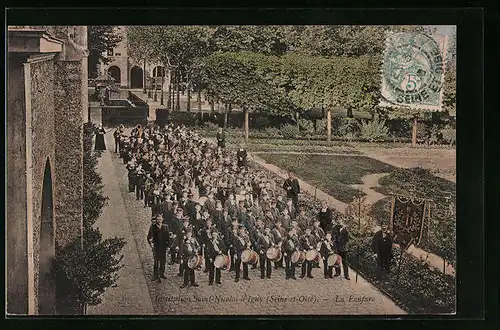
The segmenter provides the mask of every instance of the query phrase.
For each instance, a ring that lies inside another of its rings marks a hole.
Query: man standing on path
[[[241,145],[237,152],[237,165],[240,169],[242,167],[246,169],[247,167],[247,152],[243,147]]]
[[[162,216],[157,216],[152,219],[153,222],[150,228],[147,236],[147,240],[153,251],[154,259],[154,270],[153,268],[154,277],[160,284],[162,278],[166,278],[164,273],[165,271],[166,255],[167,251],[170,241],[170,235],[167,228],[166,224],[162,224]]]
[[[374,253],[376,253],[377,260],[378,272],[390,273],[390,263],[392,256],[392,247],[393,241],[392,236],[388,230],[388,226],[384,224],[378,232],[374,236],[372,244],[372,249]]]
[[[318,215],[318,219],[320,223],[320,227],[322,228],[325,233],[331,233],[333,226],[333,214],[331,210],[326,202],[323,202],[322,207],[319,212]]]
[[[349,268],[347,263],[346,246],[349,239],[349,234],[342,220],[340,220],[338,224],[334,226],[332,231],[333,235],[333,239],[335,247],[336,253],[339,254],[342,259],[342,266],[345,279],[350,280],[349,275]],[[336,267],[334,276],[338,277],[341,273],[340,267]]]
[[[287,196],[287,198],[291,198],[294,206],[297,211],[299,209],[298,200],[298,196],[300,192],[300,188],[298,180],[292,176],[291,172],[288,172],[288,177],[285,181],[283,187],[283,189],[285,189]]]
[[[222,128],[219,128],[219,130],[217,134],[217,143],[219,148],[224,149],[225,147],[225,135]]]

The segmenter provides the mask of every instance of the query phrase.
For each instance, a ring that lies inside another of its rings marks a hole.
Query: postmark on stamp
[[[442,88],[444,79],[446,42],[446,38],[441,36],[430,36],[418,33],[393,33],[388,35],[382,70],[382,94],[381,106],[399,105],[417,109],[441,110]]]

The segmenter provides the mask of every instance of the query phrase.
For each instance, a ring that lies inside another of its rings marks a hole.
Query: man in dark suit
[[[222,128],[219,128],[219,130],[217,134],[217,139],[218,147],[223,149],[224,147],[225,149],[225,135]]]
[[[375,233],[372,243],[372,249],[374,253],[376,253],[377,258],[378,272],[390,273],[390,264],[392,256],[392,249],[393,239],[391,234],[388,229],[387,225],[382,225],[380,230]]]
[[[288,172],[288,177],[285,181],[283,185],[283,190],[284,188],[287,194],[287,198],[291,198],[294,206],[295,206],[295,209],[299,209],[298,200],[298,196],[300,192],[300,188],[298,180],[292,176],[291,172]]]
[[[311,233],[311,229],[310,228],[306,228],[304,235],[303,235],[299,238],[301,250],[306,253],[310,250],[315,249],[316,242],[314,237]],[[305,278],[307,272],[307,277],[312,279],[313,278],[312,273],[312,261],[305,260],[302,264],[301,270],[301,274],[300,278]]]
[[[226,246],[223,240],[219,238],[219,235],[217,231],[213,231],[211,234],[211,237],[207,244],[207,252],[209,264],[208,263],[209,275],[209,285],[213,285],[214,279],[215,274],[215,284],[221,284],[221,269],[215,267],[214,262],[216,257],[219,255],[226,254],[223,252],[227,250]]]
[[[286,279],[292,279],[296,280],[295,273],[295,264],[293,264],[291,260],[292,254],[300,248],[298,239],[294,227],[288,232],[288,237],[284,241],[283,246],[284,257],[285,261],[285,265]]]
[[[318,213],[318,219],[320,223],[320,227],[322,228],[325,233],[331,232],[331,231],[333,227],[333,214],[331,210],[326,202],[322,203],[322,207]]]
[[[194,287],[200,286],[195,281],[195,270],[188,267],[188,262],[191,257],[199,254],[200,250],[200,246],[197,240],[193,236],[193,231],[192,227],[187,227],[186,234],[185,238],[181,244],[181,254],[184,271],[184,281],[180,288],[185,288],[189,284]]]
[[[234,259],[235,259],[234,267],[235,269],[235,282],[238,282],[240,277],[240,266],[242,262],[241,260],[241,256],[244,251],[251,246],[251,242],[248,236],[245,231],[245,227],[243,225],[239,225],[239,231],[237,236],[236,234],[233,244],[235,251]],[[248,264],[243,262],[243,279],[250,280],[248,273]]]
[[[270,279],[271,277],[272,269],[271,260],[267,256],[267,251],[271,246],[275,245],[273,236],[269,227],[265,227],[263,233],[258,236],[257,241],[257,250],[259,253],[259,260],[261,275],[261,279],[267,278]]]
[[[237,154],[237,165],[239,168],[244,167],[246,170],[247,166],[247,152],[242,146],[238,149]]]
[[[349,240],[349,234],[342,220],[340,220],[338,224],[334,226],[332,230],[332,234],[336,252],[342,259],[342,266],[345,279],[350,280],[349,275],[349,268],[347,262],[346,245]],[[342,273],[340,267],[336,267],[334,276],[338,276]]]
[[[160,284],[162,278],[166,278],[164,274],[165,269],[166,257],[167,250],[170,242],[170,235],[167,227],[164,223],[163,225],[161,216],[157,216],[152,219],[153,223],[150,227],[147,237],[148,244],[150,245],[153,251],[154,259],[154,270],[153,268],[154,277]]]

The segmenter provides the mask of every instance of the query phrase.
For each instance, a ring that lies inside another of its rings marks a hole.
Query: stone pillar
[[[28,314],[28,289],[27,214],[26,140],[26,117],[24,71],[23,66],[26,56],[9,54],[8,61],[8,80],[7,129],[7,185],[6,208],[7,214],[6,225],[7,237],[6,235],[7,283],[6,312],[10,314]]]

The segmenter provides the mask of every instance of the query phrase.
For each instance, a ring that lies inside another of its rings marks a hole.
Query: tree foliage
[[[116,33],[115,26],[103,25],[98,26],[88,26],[87,32],[88,34],[88,48],[89,52],[88,61],[88,67],[89,77],[95,76],[97,73],[97,65],[100,63],[107,64],[111,60],[103,55],[107,50],[111,48],[115,48],[122,40],[122,36]]]

